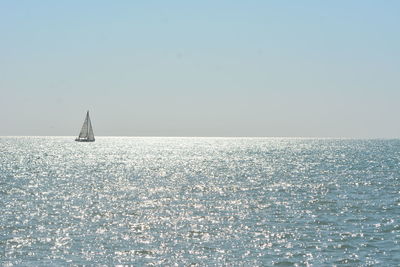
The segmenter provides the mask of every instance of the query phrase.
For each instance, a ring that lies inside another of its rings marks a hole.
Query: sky
[[[341,0],[333,1],[252,1],[210,1],[100,1],[0,1],[0,136],[20,135],[75,136],[79,133],[86,111],[90,110],[95,136],[224,136],[400,138],[400,1]]]

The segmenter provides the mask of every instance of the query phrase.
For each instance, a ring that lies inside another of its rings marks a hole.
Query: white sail
[[[89,111],[87,111],[86,117],[80,132],[78,138],[75,139],[76,141],[89,142],[95,141],[94,135],[91,122],[89,115]]]
[[[88,138],[89,140],[93,140],[93,141],[95,140],[94,135],[94,134],[91,122],[89,115],[90,114],[87,114],[88,122]]]

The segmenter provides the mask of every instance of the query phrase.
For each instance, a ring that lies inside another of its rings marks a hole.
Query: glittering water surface
[[[1,137],[0,143],[0,265],[54,265],[85,264],[186,265],[305,266],[367,266],[371,265],[397,266],[400,260],[400,140],[362,140],[239,138],[114,138],[98,137],[95,143],[75,143],[72,137]]]

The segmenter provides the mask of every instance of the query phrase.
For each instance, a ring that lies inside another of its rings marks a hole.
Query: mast
[[[89,110],[87,110],[87,117],[86,115],[87,118],[86,119],[88,123],[87,124],[87,136],[86,137],[88,140],[89,136]]]

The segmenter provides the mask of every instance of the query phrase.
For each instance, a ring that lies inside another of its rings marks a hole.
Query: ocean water
[[[0,137],[0,266],[115,265],[246,266],[400,266],[400,140],[289,139],[285,138],[146,138],[98,137],[95,143],[74,143],[74,137]]]

